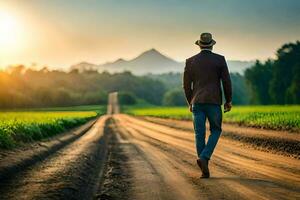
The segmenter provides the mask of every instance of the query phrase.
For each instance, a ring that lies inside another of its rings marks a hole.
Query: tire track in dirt
[[[274,170],[277,171],[276,176],[280,176],[277,178],[283,178],[282,174],[289,180],[293,183],[293,181],[299,181],[299,166],[299,162],[294,159],[290,159],[285,157],[279,156],[274,155],[258,151],[251,149],[245,149],[240,146],[239,142],[233,142],[229,140],[223,139],[222,140],[219,145],[222,147],[222,151],[216,155],[220,157],[220,159],[225,159],[234,158],[231,160],[227,160],[230,162],[236,162],[235,160],[241,160],[244,161],[237,164],[240,165],[249,165],[245,166],[256,173],[261,170],[265,171],[266,168],[269,175],[272,174]],[[280,171],[277,170],[278,166],[279,160],[288,167],[292,168],[294,170],[283,170],[281,167]],[[177,135],[184,135],[179,132],[183,131],[176,132],[171,130],[171,131],[164,127],[155,128],[155,126],[152,126],[151,129],[163,130],[171,132]],[[249,158],[249,152],[255,153],[255,158],[253,155],[251,160]],[[261,169],[258,169],[256,165],[252,165],[253,161],[257,161],[254,163],[260,165]],[[240,152],[240,155],[238,156],[234,156],[235,152]],[[240,148],[236,149],[236,144]],[[272,163],[268,163],[273,159]],[[288,165],[286,163],[292,161]],[[139,123],[136,120],[135,123]],[[246,156],[240,156],[242,154]],[[267,160],[269,162],[263,162]],[[222,156],[219,155],[222,154]]]
[[[120,131],[114,122],[112,125],[111,123],[112,142],[110,146],[110,154],[103,178],[103,181],[98,191],[97,199],[107,199],[111,200],[116,199],[143,199],[147,200],[154,199],[174,199],[170,190],[164,186],[162,177],[161,177],[156,169],[148,159],[142,150],[128,140],[127,135]]]
[[[114,134],[118,134],[119,140],[119,145],[121,145],[129,160],[130,170],[133,173],[131,193],[130,199],[171,199],[188,199],[195,200],[200,198],[203,199],[208,199],[205,194],[201,193],[197,190],[197,186],[190,182],[171,164],[166,156],[160,152],[147,142],[141,140],[136,137],[132,137],[133,132],[126,131],[119,123],[115,123]]]
[[[240,142],[231,140],[225,139],[221,137],[222,141],[220,145],[223,151],[220,153],[226,152],[230,153],[230,156],[234,155],[238,155],[238,157],[242,157],[246,160],[256,161],[260,161],[264,165],[272,167],[284,169],[281,173],[287,173],[291,172],[289,177],[293,179],[293,175],[300,175],[299,161],[295,160],[296,159],[287,158],[283,156],[276,155],[272,156],[273,154],[258,151],[254,149],[244,148]],[[159,132],[168,135],[173,134],[175,138],[181,137],[184,141],[194,141],[194,136],[191,137],[191,132],[179,130],[161,125],[156,125],[152,123],[148,124],[147,122],[133,118],[130,118],[129,121],[133,124],[139,125],[139,127],[150,129],[153,131]],[[250,152],[255,153],[255,157],[247,154]],[[297,180],[299,180],[299,176],[297,176]],[[267,160],[269,162],[262,162]],[[236,149],[236,147],[237,146],[240,148]],[[285,169],[288,168],[288,170]],[[173,142],[173,137],[172,140]],[[127,117],[128,120],[128,116]]]
[[[260,150],[277,154],[281,154],[286,156],[295,158],[300,159],[300,134],[286,131],[281,131],[261,129],[250,127],[243,127],[233,124],[224,123],[222,126],[223,132],[223,137],[241,142],[246,146],[250,146]],[[169,119],[153,117],[138,117],[144,119],[150,122],[171,127],[176,129],[180,129],[186,131],[193,131],[193,126],[191,121],[179,120],[173,119]],[[207,124],[207,131],[209,131],[208,122]]]
[[[264,152],[258,151],[254,149],[242,149],[241,145],[237,142],[233,142],[225,139],[221,139],[212,161],[211,166],[214,178],[207,180],[200,180],[196,177],[201,175],[195,171],[194,174],[190,172],[195,166],[194,162],[196,157],[192,158],[194,153],[193,135],[189,132],[184,131],[148,122],[125,115],[119,115],[114,117],[119,123],[118,127],[123,127],[132,134],[131,136],[143,141],[140,146],[144,145],[145,149],[150,149],[158,155],[167,154],[170,162],[176,167],[186,172],[187,176],[197,182],[201,181],[200,185],[206,188],[222,185],[221,191],[216,190],[216,195],[220,198],[230,199],[229,196],[234,196],[239,200],[241,195],[245,199],[253,199],[254,197],[257,199],[290,199],[299,198],[299,160],[280,156]],[[153,141],[159,146],[169,146],[169,150],[154,150],[155,147],[149,147]],[[174,155],[170,155],[171,149],[181,156],[179,160]],[[207,194],[212,191],[206,190]],[[177,152],[184,152],[183,155]]]
[[[195,184],[200,187],[201,194],[207,194],[206,199],[221,199],[219,198],[226,199],[262,199],[258,194],[248,190],[247,193],[248,195],[243,197],[241,194],[244,193],[246,188],[239,184],[239,188],[240,194],[236,191],[236,185],[232,186],[232,184],[228,185],[224,185],[221,181],[215,180],[212,185],[211,180],[200,180],[199,177],[200,177],[199,170],[195,163],[195,155],[189,151],[183,152],[175,147],[169,144],[150,137],[144,134],[136,129],[131,129],[127,125],[125,129],[130,130],[131,135],[133,134],[141,140],[145,137],[144,141],[151,144],[157,148],[153,153],[158,154],[157,152],[164,152],[164,154],[167,154],[167,159],[173,167],[177,169],[177,173],[181,173],[188,178]],[[159,141],[159,143],[154,143],[149,141],[149,139],[155,141]],[[218,176],[224,176],[224,173],[220,174],[218,171]],[[222,187],[214,187],[217,185],[222,185]],[[190,156],[188,160],[186,159],[187,155]],[[166,146],[170,146],[167,149]],[[193,160],[193,162],[190,161]]]
[[[29,145],[12,150],[2,150],[0,154],[0,180],[8,179],[13,176],[20,171],[24,171],[24,169],[44,160],[51,155],[60,149],[64,148],[67,145],[73,142],[80,137],[86,133],[92,126],[96,122],[96,118],[79,127],[73,129],[64,133],[57,135],[51,138],[48,138],[43,141],[34,143]]]
[[[106,144],[109,139],[110,135],[105,134],[105,125],[108,120],[108,116],[102,116],[86,133],[75,141],[56,152],[45,160],[34,165],[28,169],[16,174],[13,178],[7,181],[1,181],[0,188],[1,199],[82,199],[91,199],[95,191],[101,174],[101,170],[106,159]]]

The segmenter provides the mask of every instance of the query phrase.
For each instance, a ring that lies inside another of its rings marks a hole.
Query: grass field
[[[35,111],[93,111],[98,113],[101,114],[106,112],[106,105],[85,105],[81,106],[77,106],[61,107],[55,107],[43,108],[39,108],[21,109],[17,109],[13,110],[11,109],[7,111],[26,111],[30,112]],[[2,111],[6,111],[8,110],[4,110]],[[1,109],[0,111],[1,113]]]
[[[104,113],[106,108],[105,106],[80,106],[78,107],[54,108],[35,109],[33,110],[11,111],[4,111],[0,112],[0,148],[10,148],[18,145],[19,144],[33,141],[38,140],[55,135],[73,127],[83,124],[89,120],[95,117]]]
[[[271,129],[281,130],[300,131],[300,105],[292,106],[279,106],[234,106],[231,112],[223,114],[223,118],[225,122],[232,123],[236,123],[240,125]],[[149,116],[190,120],[192,119],[192,114],[189,112],[187,107],[140,107],[128,106],[122,108],[123,112],[134,115],[143,116]]]

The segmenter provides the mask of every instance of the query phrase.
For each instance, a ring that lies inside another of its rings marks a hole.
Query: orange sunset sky
[[[12,64],[25,64],[36,63],[40,65],[46,65],[56,68],[66,69],[71,65],[81,61],[86,61],[98,64],[120,58],[129,59],[150,48],[154,48],[178,61],[182,61],[199,51],[198,47],[193,43],[198,39],[200,32],[212,32],[217,42],[215,51],[225,55],[227,59],[242,60],[266,59],[273,56],[276,49],[286,42],[293,42],[300,38],[300,1],[294,0],[281,1],[277,0],[255,0],[249,1],[231,0],[225,1],[209,0],[189,0],[185,1],[175,0],[168,0],[164,1],[156,0],[149,1],[145,0],[62,0],[0,0],[0,69]]]

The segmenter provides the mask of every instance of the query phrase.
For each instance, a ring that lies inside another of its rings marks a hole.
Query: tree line
[[[285,44],[277,50],[276,55],[276,59],[272,60],[270,59],[265,62],[256,61],[255,65],[245,71],[245,78],[250,90],[250,103],[257,104],[300,104],[300,42],[296,41],[298,42]]]
[[[105,72],[100,73],[92,70],[88,70],[81,72],[74,70],[66,72],[44,68],[40,70],[35,70],[19,65],[0,72],[0,109],[41,107],[106,104],[108,92],[119,91],[119,99],[122,104],[134,104],[140,102],[148,103],[156,105],[162,105],[175,106],[186,105],[185,99],[182,87],[182,73],[149,74],[142,76],[136,76],[128,71],[112,74]],[[237,73],[231,73],[233,92],[233,104],[237,105],[252,104],[300,104],[300,41],[283,45],[276,53],[277,58],[273,60],[270,59],[265,62],[256,61],[255,65],[246,70],[244,75]]]
[[[107,72],[99,73],[96,71],[85,71],[80,73],[76,70],[69,72],[58,71],[56,70],[51,71],[46,68],[39,70],[28,69],[23,65],[12,67],[5,71],[0,72],[0,108],[22,108],[41,107],[66,106],[100,104],[107,104],[107,96],[109,92],[119,91],[122,99],[126,102],[135,103],[132,99],[140,99],[152,104],[160,104],[166,87],[161,82],[150,78],[135,76],[129,72],[111,74]]]
[[[119,93],[119,101],[123,104],[135,104],[139,102],[147,103],[157,105],[186,105],[182,87],[182,73],[169,73],[158,75],[135,76],[130,72],[126,72],[111,74],[107,72],[97,73],[99,72],[89,70],[81,72],[74,70],[66,72],[44,68],[40,70],[34,70],[21,65],[12,67],[4,71],[0,72],[0,109],[19,108],[46,107],[61,106],[89,105],[96,104],[106,104],[108,93],[118,91]],[[240,74],[232,74],[233,86],[237,92],[234,95],[234,100],[236,104],[247,104],[246,96],[243,93],[244,80]]]
[[[166,91],[162,99],[162,103],[163,105],[172,106],[182,106],[187,104],[185,98],[184,93],[182,87],[182,73],[177,73],[169,72],[171,73],[159,74],[149,74],[148,77],[160,81],[165,85]],[[238,73],[231,73],[230,76],[231,76],[233,91],[233,104],[238,105],[244,105],[249,104],[250,101],[249,90],[246,83],[244,76]]]

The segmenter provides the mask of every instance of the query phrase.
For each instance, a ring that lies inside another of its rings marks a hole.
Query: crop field
[[[15,111],[25,111],[29,112],[36,111],[71,111],[93,111],[97,113],[102,114],[106,112],[106,105],[84,105],[80,106],[76,106],[58,107],[40,108],[22,109],[16,109]],[[13,111],[15,110],[8,110],[9,111]],[[3,110],[3,111],[7,111],[7,110]],[[0,111],[1,113],[1,109]]]
[[[0,112],[0,148],[10,148],[22,143],[38,140],[60,133],[66,130],[84,123],[102,113],[102,111],[97,112],[95,111],[20,111],[18,112]]]
[[[235,123],[240,125],[247,126],[262,128],[279,130],[300,131],[300,106],[275,106],[234,106],[230,112],[223,114],[223,120],[228,123]],[[149,116],[167,118],[171,118],[187,120],[191,120],[192,116],[187,107],[156,107],[152,106],[146,107],[141,107],[127,106],[122,108],[123,112],[134,115],[141,116]]]

